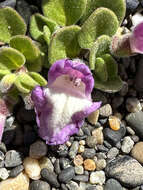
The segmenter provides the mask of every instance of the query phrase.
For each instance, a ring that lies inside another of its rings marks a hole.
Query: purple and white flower
[[[79,61],[74,61],[67,59],[61,59],[63,60],[56,61],[51,67],[48,74],[48,86],[44,87],[37,86],[32,92],[32,101],[33,99],[36,114],[36,118],[39,129],[39,133],[40,137],[47,141],[45,142],[50,145],[56,145],[65,143],[69,138],[72,135],[78,132],[79,129],[82,125],[85,117],[86,117],[91,113],[99,108],[102,102],[97,102],[93,103],[91,97],[91,93],[94,86],[94,80],[92,76],[91,72],[87,66]]]

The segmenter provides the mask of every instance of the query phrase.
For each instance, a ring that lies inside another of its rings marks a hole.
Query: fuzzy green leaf
[[[0,79],[6,75],[12,73],[10,71],[6,69],[2,69],[2,71],[0,68]]]
[[[57,60],[68,57],[70,58],[74,58],[75,57],[79,54],[80,50],[80,48],[78,44],[77,36],[80,30],[80,27],[78,26],[73,26],[75,25],[71,26],[64,27],[60,29],[54,34],[53,35],[50,44],[48,53],[49,59],[50,64],[54,63]]]
[[[53,33],[56,29],[58,26],[54,21],[49,19],[50,18],[45,17],[42,15],[38,13],[35,14],[31,16],[30,25],[30,33],[33,39],[37,40],[38,41],[44,43],[44,38],[43,33],[44,31],[43,32],[43,27],[46,26],[48,27],[51,33]]]
[[[83,14],[86,7],[86,4],[87,0],[53,0],[43,0],[42,7],[44,15],[50,19],[54,21],[60,25],[62,26],[75,24],[81,17]]]
[[[19,35],[12,37],[10,41],[10,45],[13,49],[14,48],[18,50],[25,56],[26,60],[26,65],[29,71],[35,71],[39,72],[41,69],[42,61],[41,57],[41,53],[39,49],[33,42],[29,37],[21,35]],[[36,66],[37,65],[39,66]]]
[[[17,77],[14,83],[18,90],[23,93],[28,93],[37,85],[39,85],[35,80],[31,78],[28,74],[24,73],[20,73]]]
[[[119,26],[119,23],[117,17],[114,12],[106,8],[98,8],[98,9],[91,14],[91,15],[82,26],[78,38],[79,43],[82,49],[83,48],[91,48],[98,37],[102,35],[107,35],[111,37],[112,36],[115,34]]]
[[[104,82],[107,81],[108,77],[108,75],[106,63],[104,60],[105,59],[103,59],[99,57],[100,58],[96,58],[96,60],[95,73],[96,77],[97,77],[102,81]]]
[[[0,41],[9,43],[11,37],[16,35],[20,34],[24,35],[26,32],[26,25],[24,21],[20,15],[13,9],[9,7],[4,7],[6,8],[0,8]]]
[[[50,43],[50,41],[51,33],[48,27],[45,25],[43,28],[43,37],[47,44],[48,46]]]
[[[111,42],[111,38],[109,36],[103,35],[99,37],[94,44],[90,50],[89,61],[90,69],[93,70],[95,69],[96,58],[101,56],[106,53],[109,53],[109,47]]]
[[[37,83],[41,86],[43,86],[47,85],[47,81],[38,73],[33,72],[29,72],[29,75],[37,82],[39,82]]]
[[[18,69],[23,65],[25,64],[25,58],[22,53],[21,53],[17,50],[13,48],[9,47],[2,47],[4,48],[0,48],[0,70],[13,70]]]
[[[16,79],[16,74],[11,73],[6,75],[1,79],[0,84],[0,91],[3,93],[7,92],[11,87]]]
[[[121,21],[122,23],[124,16],[125,18],[126,5],[125,0],[88,0],[87,2],[86,9],[83,16],[82,16],[81,20],[82,24],[92,13],[95,9],[102,7],[108,8],[113,11],[116,15],[118,19],[120,24],[121,24]]]

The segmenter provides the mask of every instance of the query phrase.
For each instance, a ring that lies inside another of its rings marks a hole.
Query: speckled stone
[[[99,110],[95,110],[97,111],[91,113],[88,117],[88,121],[92,124],[95,125],[97,123],[99,116]]]
[[[132,157],[133,157],[137,160],[142,164],[143,164],[143,142],[138,142],[133,148],[131,152]]]
[[[121,148],[122,152],[127,153],[127,154],[130,153],[131,149],[133,148],[134,142],[129,136],[125,136],[127,137],[124,137]]]
[[[112,179],[107,180],[107,181],[104,187],[104,190],[122,190],[122,187],[120,183],[116,180],[111,178]]]
[[[96,137],[92,136],[88,136],[86,139],[86,144],[89,146],[87,147],[94,148],[97,143],[97,141]]]
[[[72,145],[69,151],[69,157],[72,159],[75,157],[78,151],[79,143],[78,141],[74,141],[72,144]]]
[[[100,128],[95,129],[92,131],[92,135],[96,138],[97,144],[103,144],[104,139],[102,130],[104,129],[102,127],[98,127]]]
[[[106,104],[100,108],[99,111],[100,116],[105,117],[110,117],[108,116],[112,115],[112,108],[110,104]]]
[[[114,158],[118,155],[119,151],[116,147],[114,147],[110,149],[107,154],[107,158],[109,159],[113,159]]]
[[[83,157],[82,156],[78,154],[79,155],[76,155],[73,161],[75,166],[79,166],[83,164]]]
[[[96,169],[96,165],[94,161],[95,160],[90,159],[86,159],[85,161],[84,159],[84,169],[90,171],[94,171]]]
[[[105,173],[102,171],[95,171],[97,172],[92,172],[90,175],[90,183],[93,184],[97,184],[101,185],[105,183]]]
[[[14,167],[20,165],[22,162],[22,157],[21,153],[18,152],[14,150],[11,150],[7,152],[5,156],[5,166],[8,167]]]
[[[6,180],[9,176],[8,170],[5,168],[0,168],[0,179],[2,180]]]

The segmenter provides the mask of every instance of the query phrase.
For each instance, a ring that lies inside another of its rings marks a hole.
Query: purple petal
[[[142,55],[143,51],[143,22],[139,24],[135,27],[133,32],[130,38],[130,43],[131,49],[133,53],[141,53]]]
[[[1,141],[4,129],[5,122],[6,120],[6,116],[2,114],[0,114],[0,141]]]

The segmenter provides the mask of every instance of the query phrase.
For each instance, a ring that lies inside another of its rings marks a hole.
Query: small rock
[[[35,180],[37,181],[32,181],[32,183],[30,185],[29,190],[51,190],[50,186],[47,182],[39,180]]]
[[[71,161],[67,158],[60,158],[59,160],[60,166],[62,169],[66,169],[66,168],[70,167],[71,163]]]
[[[143,164],[143,142],[138,142],[133,148],[131,152],[132,157],[133,157],[137,160],[142,164]]]
[[[126,128],[128,133],[131,135],[135,135],[135,133],[133,129],[131,127],[127,126]]]
[[[97,172],[92,172],[90,176],[90,183],[92,184],[96,184],[103,185],[105,182],[105,173],[102,171],[95,171]]]
[[[68,155],[68,146],[67,148],[66,144],[62,144],[64,145],[59,145],[58,148],[58,150],[57,147],[52,147],[55,148],[56,148],[56,150],[52,150],[54,151],[58,152],[57,153],[60,157],[64,157]]]
[[[130,137],[132,138],[131,139],[136,143],[140,141],[138,140],[140,140],[138,136],[134,135]]]
[[[95,156],[95,152],[96,153],[94,148],[85,148],[85,150],[82,155],[84,159],[91,158],[93,158]]]
[[[100,128],[95,129],[92,131],[92,135],[96,138],[97,144],[103,144],[104,139],[102,130],[104,129],[102,127],[98,127]]]
[[[0,190],[29,190],[29,179],[27,175],[23,173],[21,173],[16,177],[14,178],[10,178],[1,182],[0,185]]]
[[[126,15],[132,14],[134,11],[135,13],[135,11],[139,4],[139,1],[137,0],[126,0],[126,2],[127,10]]]
[[[0,168],[0,179],[3,180],[7,179],[9,176],[9,174],[6,168]]]
[[[121,96],[125,96],[128,92],[128,83],[127,82],[123,82],[123,84],[122,88],[119,92],[119,93]]]
[[[0,144],[0,150],[4,153],[8,152],[7,151],[6,145],[2,142]]]
[[[82,145],[79,145],[78,152],[79,153],[83,153],[85,149],[86,148]]]
[[[5,157],[4,153],[1,151],[0,152],[0,161],[3,161]]]
[[[77,190],[79,187],[77,183],[73,181],[71,181],[67,184],[65,185],[67,186],[69,190]]]
[[[81,140],[80,139],[79,144],[84,146],[85,144],[85,140]]]
[[[17,126],[15,125],[11,125],[13,126],[8,126],[4,128],[4,131],[2,140],[5,144],[6,145],[7,145],[13,142],[14,136],[15,138],[15,133]]]
[[[75,172],[73,167],[69,167],[65,169],[61,171],[61,172],[58,177],[59,181],[63,183],[67,183],[75,176]]]
[[[77,175],[72,179],[78,182],[88,182],[89,176],[85,175]]]
[[[122,190],[122,187],[118,181],[114,179],[109,179],[106,183],[104,187],[104,190]]]
[[[107,154],[107,158],[109,159],[113,159],[119,154],[119,150],[115,147],[114,147],[110,149]]]
[[[121,148],[122,152],[127,153],[127,154],[130,153],[130,152],[134,145],[134,141],[128,136],[127,136],[125,137],[124,137]]]
[[[10,0],[12,1],[6,0],[0,3],[0,7],[4,7],[9,6],[7,7],[15,8],[16,2],[16,0]]]
[[[75,173],[80,175],[84,173],[84,169],[83,166],[75,166]]]
[[[108,116],[112,115],[112,108],[110,104],[107,104],[103,106],[99,109],[99,112],[100,116],[105,117],[110,117]]]
[[[99,159],[95,162],[96,164],[96,169],[97,171],[102,170],[106,167],[106,160],[104,159]]]
[[[90,123],[94,125],[97,123],[99,116],[99,110],[97,110],[93,112],[87,117],[89,118],[87,118]]]
[[[29,156],[32,158],[39,159],[47,154],[47,145],[42,141],[37,141],[31,145],[30,148]]]
[[[58,188],[60,185],[57,179],[57,177],[55,173],[54,172],[50,172],[45,168],[41,170],[41,174],[42,178],[48,182],[48,183],[54,187]]]
[[[75,157],[78,151],[78,147],[79,145],[78,141],[74,141],[69,151],[69,157],[72,159]]]
[[[39,165],[38,160],[28,157],[26,158],[25,158],[23,163],[25,171],[25,172],[29,177],[30,178],[34,180],[36,180],[40,179],[40,173],[41,169]]]
[[[39,160],[39,164],[41,169],[45,168],[49,169],[47,170],[53,172],[54,171],[54,167],[50,159],[46,157],[44,157]]]
[[[85,159],[87,160],[84,160],[84,169],[89,171],[93,171],[97,168],[96,167],[94,160],[89,159]]]
[[[126,103],[126,108],[128,112],[137,112],[142,110],[142,107],[139,100],[136,98],[127,98]]]
[[[109,120],[108,118],[109,122],[109,125],[111,129],[116,131],[120,129],[120,122],[119,118],[118,118],[115,116],[109,116]]]
[[[23,165],[20,165],[10,170],[9,177],[15,177],[19,175],[24,169]]]
[[[54,162],[54,169],[56,174],[59,174],[61,171],[59,159],[55,159],[57,160]]]
[[[92,136],[88,136],[86,139],[86,144],[89,146],[87,147],[94,148],[97,143],[96,137]]]
[[[14,167],[19,165],[22,164],[22,157],[20,153],[14,150],[11,150],[7,152],[5,156],[5,166],[8,167]]]
[[[117,180],[126,187],[130,187],[131,188],[136,187],[142,184],[143,184],[143,168],[140,163],[136,160],[129,156],[123,156],[115,159],[108,163],[105,169],[106,175],[111,178],[113,178]]]
[[[83,157],[80,155],[76,155],[73,161],[75,166],[79,166],[83,164]]]
[[[122,105],[124,101],[124,98],[121,96],[115,96],[112,101],[112,106],[115,110],[116,109]]]
[[[140,112],[130,113],[126,118],[127,123],[129,124],[131,128],[135,131],[137,135],[139,135],[140,138],[143,138],[143,113],[141,110]]]

